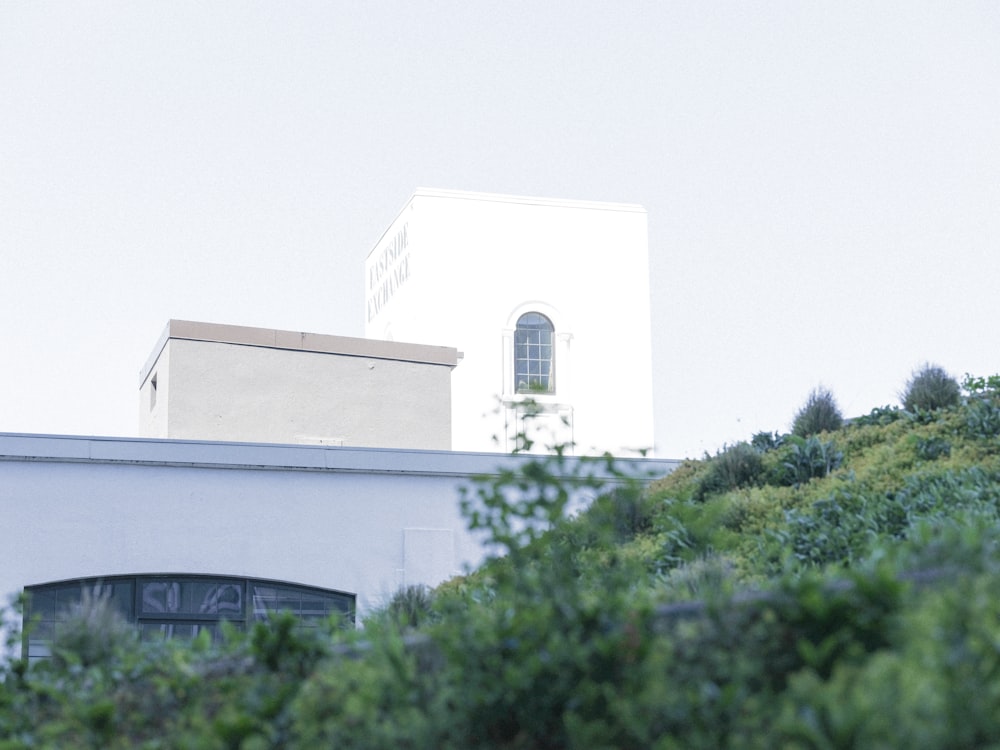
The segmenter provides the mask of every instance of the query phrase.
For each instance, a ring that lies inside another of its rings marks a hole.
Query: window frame
[[[552,319],[547,315],[536,310],[528,310],[518,316],[513,331],[513,392],[521,396],[551,396],[557,393],[556,370],[556,330]],[[542,319],[533,325],[524,321],[529,318]],[[522,381],[522,363],[525,367],[524,375],[527,382]],[[532,356],[532,349],[538,349],[538,356]],[[525,347],[525,355],[520,354],[522,347]],[[548,354],[547,358],[542,354],[547,348]],[[538,373],[532,373],[532,369],[537,369]]]
[[[67,609],[82,600],[87,589],[100,595],[101,588],[122,585],[131,589],[128,593],[115,591],[111,597],[113,605],[144,639],[153,634],[155,628],[192,627],[207,627],[216,635],[223,620],[240,630],[248,630],[254,623],[265,621],[269,613],[289,610],[278,605],[273,608],[258,604],[260,588],[274,588],[274,599],[281,601],[298,598],[300,627],[310,628],[340,612],[346,628],[355,625],[357,594],[282,580],[211,574],[183,573],[145,573],[61,580],[24,586],[26,598],[22,626],[22,657],[31,661],[47,658],[49,647],[61,622],[65,622]],[[158,612],[143,607],[143,585],[156,582],[186,584],[238,585],[240,593],[239,611],[222,612],[194,612],[181,609]],[[32,599],[40,594],[50,594],[55,597],[53,612],[40,615]],[[327,607],[324,615],[303,613],[302,603],[309,597],[324,601]]]

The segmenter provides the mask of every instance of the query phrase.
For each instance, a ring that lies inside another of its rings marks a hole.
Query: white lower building
[[[479,563],[486,552],[483,538],[470,532],[460,507],[463,488],[472,488],[477,478],[494,476],[502,469],[514,469],[530,457],[449,452],[190,441],[0,434],[0,515],[12,532],[5,536],[5,564],[0,570],[0,596],[7,598],[27,588],[37,594],[34,656],[41,655],[81,586],[101,583],[148,636],[190,634],[217,626],[220,619],[246,623],[273,609],[289,609],[303,616],[324,616],[339,612],[362,618],[406,585],[435,585]],[[637,471],[666,474],[675,463],[645,460],[623,464]],[[571,474],[576,460],[567,458]]]

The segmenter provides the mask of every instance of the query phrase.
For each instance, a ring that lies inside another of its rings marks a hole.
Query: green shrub
[[[750,443],[753,448],[761,453],[766,453],[782,446],[786,440],[787,436],[774,432],[761,431],[754,434]]]
[[[915,442],[915,448],[917,456],[922,460],[928,461],[950,456],[951,450],[951,442],[941,437],[933,436],[928,438],[917,438]]]
[[[703,500],[710,494],[720,493],[757,483],[763,474],[763,462],[759,451],[745,441],[725,447],[708,462],[709,467],[707,472],[700,480],[696,494],[696,499]]]
[[[909,412],[931,411],[959,405],[961,394],[958,382],[939,366],[927,363],[912,374],[901,397],[902,406]]]
[[[385,620],[391,625],[403,630],[410,630],[418,628],[426,623],[432,618],[434,596],[432,591],[424,585],[409,585],[402,587],[395,592],[383,610],[366,619],[366,627],[372,625],[377,620]]]
[[[863,426],[882,425],[890,424],[904,417],[906,415],[898,406],[887,405],[873,408],[869,414],[851,419],[851,425],[859,427]]]
[[[588,543],[592,544],[610,541],[621,544],[651,529],[653,511],[656,504],[646,493],[627,487],[613,489],[600,495],[576,521],[574,525],[582,527],[582,531],[586,534]]]
[[[1000,405],[994,399],[985,397],[976,396],[970,398],[965,409],[965,424],[967,435],[971,438],[977,440],[991,440],[1000,435]]]
[[[963,379],[961,386],[970,396],[994,396],[1000,393],[1000,374],[996,374],[985,377],[980,376],[976,376],[966,373]]]
[[[814,478],[825,477],[840,466],[843,459],[843,453],[838,450],[834,441],[822,441],[814,435],[806,439],[796,436],[791,437],[782,455],[784,472],[781,483],[788,486],[797,486],[808,482]]]
[[[806,402],[796,415],[793,422],[792,431],[793,435],[805,438],[826,431],[836,431],[843,425],[843,417],[831,391],[821,386],[810,392]]]
[[[80,602],[72,606],[66,620],[57,630],[52,643],[52,657],[55,664],[61,667],[73,664],[87,667],[108,661],[124,646],[137,640],[135,628],[124,619],[106,595],[102,595],[99,589],[84,588]]]

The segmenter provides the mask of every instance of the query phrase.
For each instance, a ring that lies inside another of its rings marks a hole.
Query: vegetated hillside
[[[883,408],[831,431],[813,432],[840,422],[829,392],[815,391],[793,437],[762,433],[702,461],[691,461],[647,489],[627,475],[609,489],[596,478],[616,466],[610,458],[581,464],[572,483],[558,477],[573,465],[555,455],[481,485],[463,500],[470,525],[488,535],[504,554],[477,571],[432,591],[404,590],[364,630],[337,646],[330,635],[298,633],[287,618],[221,644],[138,644],[92,609],[79,613],[46,666],[10,665],[0,688],[0,748],[55,747],[358,748],[697,748],[998,747],[1000,740],[1000,378],[966,379],[964,394],[906,410]],[[585,514],[565,519],[574,490],[584,486],[601,493]]]
[[[758,434],[748,442],[729,446],[710,459],[685,463],[677,472],[652,485],[649,530],[633,542],[673,594],[680,595],[701,575],[718,575],[741,587],[754,586],[773,578],[812,569],[866,569],[891,554],[904,549],[915,555],[910,564],[924,567],[934,563],[935,540],[957,528],[992,528],[1000,517],[1000,414],[993,389],[973,388],[965,401],[953,408],[911,412],[885,406],[834,431],[806,437]]]

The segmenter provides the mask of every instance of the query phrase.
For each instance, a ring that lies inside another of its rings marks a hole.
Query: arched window
[[[176,574],[162,575],[109,576],[99,579],[81,579],[24,587],[28,598],[23,623],[32,623],[25,645],[26,657],[31,661],[48,657],[53,638],[68,617],[74,605],[79,605],[87,595],[103,598],[127,621],[137,626],[142,639],[191,638],[206,630],[216,639],[222,636],[221,622],[225,620],[238,629],[247,630],[256,622],[266,622],[271,612],[286,611],[295,614],[300,628],[315,627],[335,616],[347,626],[354,625],[355,598],[353,594],[286,582],[221,576]]]
[[[516,391],[520,393],[551,393],[555,392],[553,346],[554,334],[554,326],[548,317],[536,312],[529,312],[520,316],[517,321],[514,336],[514,368]]]

